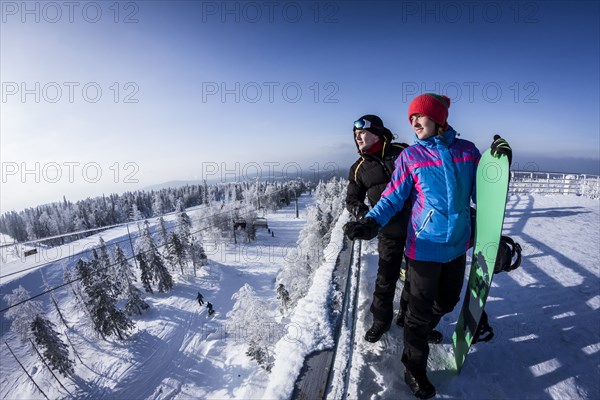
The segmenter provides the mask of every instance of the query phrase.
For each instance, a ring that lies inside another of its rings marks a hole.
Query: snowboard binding
[[[502,272],[509,272],[519,267],[522,260],[522,249],[519,243],[515,242],[510,236],[501,236],[498,252],[494,268],[494,273],[496,274]],[[517,256],[514,262],[511,261]]]

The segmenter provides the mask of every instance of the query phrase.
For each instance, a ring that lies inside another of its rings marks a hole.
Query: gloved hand
[[[495,157],[500,157],[500,155],[507,155],[509,163],[509,168],[512,163],[512,150],[510,146],[506,140],[501,138],[499,135],[494,135],[494,140],[491,146],[491,155]]]
[[[357,219],[357,220],[362,218],[367,214],[369,210],[367,206],[363,204],[353,207],[351,214]]]
[[[344,232],[347,237],[352,240],[357,239],[369,240],[374,238],[377,234],[379,230],[380,226],[373,218],[367,217],[354,222],[348,222],[344,227]]]

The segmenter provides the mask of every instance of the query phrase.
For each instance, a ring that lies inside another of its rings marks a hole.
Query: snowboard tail
[[[507,156],[503,156],[499,158],[493,157],[488,149],[482,156],[478,165],[476,176],[476,197],[477,205],[476,214],[475,243],[466,294],[461,310],[456,328],[452,339],[457,370],[460,371],[464,363],[478,326],[486,301],[493,276],[494,266],[498,251],[504,217],[508,188],[509,168]]]

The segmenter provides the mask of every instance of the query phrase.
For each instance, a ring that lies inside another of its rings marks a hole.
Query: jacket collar
[[[378,151],[374,153],[369,153],[363,152],[359,150],[359,153],[363,158],[368,157],[374,157],[378,158],[383,159],[388,149],[391,145],[386,141],[388,140],[383,140],[382,143],[382,148]]]
[[[418,138],[415,133],[415,143],[427,147],[431,148],[440,147],[448,147],[454,140],[456,136],[456,132],[453,128],[449,126],[447,130],[440,136],[440,135],[433,136],[422,140]]]

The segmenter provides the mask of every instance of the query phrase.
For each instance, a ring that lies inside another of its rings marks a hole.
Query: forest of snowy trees
[[[100,237],[96,247],[63,264],[63,281],[75,301],[63,306],[52,295],[52,303],[60,321],[50,321],[41,302],[31,299],[34,295],[20,286],[3,297],[9,308],[5,316],[12,320],[11,329],[23,344],[34,349],[48,367],[64,375],[72,374],[74,362],[63,336],[70,343],[68,336],[69,324],[62,315],[80,315],[100,339],[125,340],[135,327],[134,316],[141,314],[150,307],[143,297],[154,294],[171,292],[176,282],[176,276],[195,275],[208,261],[203,242],[205,238],[250,241],[254,240],[256,231],[251,222],[261,213],[289,205],[292,200],[311,187],[298,180],[288,182],[235,184],[164,189],[159,192],[130,194],[90,199],[73,204],[66,201],[2,216],[3,229],[12,233],[21,231],[25,236],[21,239],[64,233],[70,234],[69,230],[117,223],[121,220],[138,219],[138,233],[129,239],[131,246],[121,240],[107,243]],[[256,359],[261,352],[259,363],[269,365],[263,341],[256,337],[251,343],[250,356]],[[244,314],[253,303],[246,301],[252,293],[251,288],[238,296],[245,305],[236,307]],[[193,221],[186,212],[186,205],[206,204],[207,207],[197,210]],[[320,210],[315,216],[321,221],[330,221],[333,217],[327,214],[332,207],[326,206],[325,215]],[[240,233],[235,232],[235,221],[250,221]],[[42,214],[47,223],[42,231],[38,218]],[[171,217],[167,223],[163,215],[175,210],[175,218]],[[62,336],[57,328],[58,323],[65,326]],[[61,243],[63,238],[51,241],[48,245]],[[76,222],[84,220],[90,225],[81,226]],[[155,217],[152,224],[146,217]],[[68,237],[76,240],[76,234]]]
[[[121,195],[114,194],[94,198],[90,198],[72,203],[64,197],[62,201],[26,209],[20,212],[11,211],[0,216],[0,233],[5,233],[19,242],[28,241],[77,232],[158,216],[175,211],[179,208],[187,208],[204,204],[208,205],[225,203],[233,200],[252,199],[256,202],[262,202],[257,206],[269,209],[277,208],[282,198],[288,205],[292,198],[294,191],[303,191],[306,185],[301,181],[291,181],[286,183],[272,182],[248,182],[208,185],[189,185],[177,188],[168,188],[157,191],[143,191],[127,192]],[[44,241],[44,245],[59,245],[81,237],[76,235]],[[263,198],[258,198],[259,193]]]
[[[279,273],[276,280],[274,290],[279,306],[275,310],[256,295],[252,287],[246,284],[232,298],[235,302],[234,306],[227,316],[231,323],[230,330],[237,331],[243,326],[244,339],[248,344],[246,355],[257,362],[265,371],[270,372],[274,363],[273,348],[278,339],[285,334],[286,319],[297,304],[298,300],[306,295],[312,283],[316,271],[324,259],[323,252],[330,240],[333,228],[345,207],[346,180],[334,178],[326,182],[320,182],[315,191],[316,201],[314,206],[307,207],[307,223],[301,231],[292,255],[288,254],[287,261]]]

